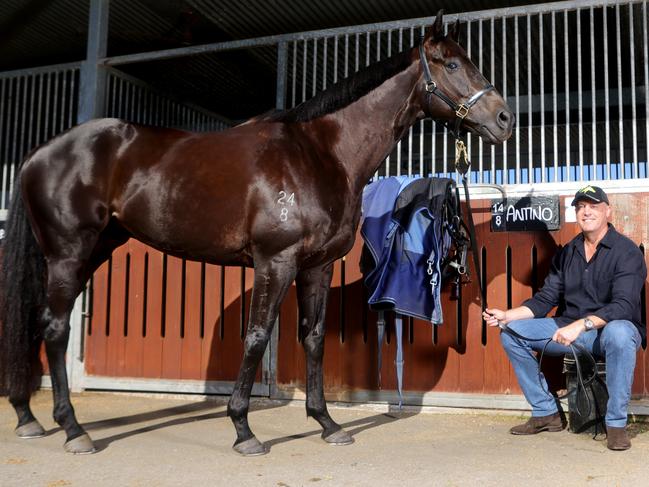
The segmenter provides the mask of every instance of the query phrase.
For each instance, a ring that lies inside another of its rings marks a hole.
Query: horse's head
[[[471,61],[462,47],[458,44],[459,28],[459,21],[449,28],[448,36],[443,33],[442,11],[440,10],[432,27],[428,29],[418,49],[421,69],[421,80],[419,92],[423,112],[434,119],[447,122],[452,131],[458,132],[463,129],[476,134],[491,144],[501,143],[511,137],[514,117],[506,102],[498,92],[485,78]]]

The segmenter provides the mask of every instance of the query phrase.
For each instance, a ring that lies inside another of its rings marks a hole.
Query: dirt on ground
[[[509,428],[525,420],[527,415],[488,413],[476,411],[405,408],[401,413],[384,406],[330,404],[331,415],[353,435],[355,443],[348,446],[331,446],[321,441],[319,424],[306,417],[303,401],[254,400],[249,418],[253,432],[271,449],[266,456],[243,458],[230,449],[236,435],[231,422],[226,415],[226,398],[209,398],[101,393],[83,393],[72,397],[78,417],[94,440],[98,452],[92,455],[71,455],[63,451],[64,432],[52,421],[52,396],[44,390],[34,397],[33,410],[48,432],[44,438],[25,440],[14,436],[15,414],[7,401],[0,400],[0,483],[1,487],[118,486],[319,486],[576,486],[649,486],[649,428],[643,423],[629,425],[633,446],[629,451],[614,452],[607,449],[605,439],[566,431],[525,437],[509,435]]]

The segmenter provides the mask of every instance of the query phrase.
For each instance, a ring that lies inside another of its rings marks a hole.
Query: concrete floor
[[[568,433],[544,433],[531,437],[519,437],[508,434],[508,428],[522,421],[520,415],[409,409],[399,413],[390,411],[384,406],[330,406],[331,415],[352,434],[357,442],[350,446],[336,447],[323,443],[317,422],[305,417],[303,403],[255,400],[249,417],[252,429],[270,448],[269,455],[247,458],[238,456],[231,448],[235,435],[233,426],[225,413],[226,398],[208,399],[192,397],[90,393],[75,395],[73,401],[79,418],[93,438],[99,450],[95,455],[74,456],[63,452],[64,434],[51,420],[51,397],[48,391],[37,393],[33,402],[34,412],[48,431],[47,437],[23,441],[13,434],[15,419],[13,410],[5,400],[0,400],[0,485],[57,487],[64,486],[310,486],[548,486],[649,486],[649,427],[645,424],[630,425],[633,448],[625,452],[608,451],[603,440],[595,440],[589,435]]]

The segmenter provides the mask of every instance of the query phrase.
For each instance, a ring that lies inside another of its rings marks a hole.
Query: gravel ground
[[[93,455],[74,456],[63,452],[64,433],[51,420],[51,395],[45,391],[34,396],[33,410],[48,432],[47,437],[23,441],[14,435],[15,415],[7,400],[0,400],[0,486],[64,486],[318,486],[533,486],[537,485],[568,486],[649,486],[649,427],[645,424],[630,425],[633,448],[625,452],[608,451],[605,440],[571,432],[544,433],[531,437],[511,436],[507,429],[525,419],[520,415],[425,409],[409,409],[396,413],[383,406],[352,406],[330,405],[331,415],[355,436],[355,443],[348,446],[330,446],[321,441],[319,427],[314,420],[305,418],[304,403],[255,400],[249,417],[251,426],[258,438],[271,448],[266,456],[243,458],[230,449],[236,433],[225,413],[226,398],[214,398],[96,393],[74,394],[73,401],[79,418],[93,438],[99,451]]]

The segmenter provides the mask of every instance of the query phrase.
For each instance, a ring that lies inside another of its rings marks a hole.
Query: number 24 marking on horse
[[[290,204],[292,207],[295,203],[295,196],[294,192],[289,194],[283,190],[279,192],[280,197],[276,202],[281,205],[286,205]],[[280,220],[283,222],[287,221],[288,217],[288,208],[285,207],[280,210]]]

